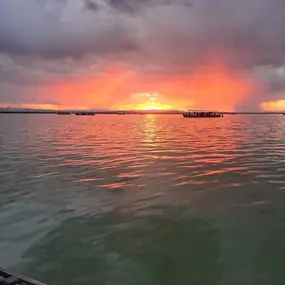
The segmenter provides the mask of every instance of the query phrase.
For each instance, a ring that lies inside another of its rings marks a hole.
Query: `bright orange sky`
[[[38,101],[43,102],[47,100],[59,103],[52,105],[43,105],[43,107],[49,106],[58,109],[90,109],[94,108],[123,109],[206,109],[228,111],[233,111],[236,105],[249,97],[254,88],[254,84],[244,77],[232,71],[224,65],[215,63],[199,67],[192,74],[174,75],[145,74],[122,68],[108,68],[98,75],[94,76],[90,75],[83,78],[73,80],[68,79],[54,83],[52,87],[40,91]]]

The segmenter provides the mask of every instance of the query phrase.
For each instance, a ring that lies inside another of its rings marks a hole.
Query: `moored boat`
[[[76,112],[75,114],[78,116],[93,116],[96,114],[93,112]]]
[[[71,115],[71,112],[64,111],[61,111],[57,112],[57,115]]]
[[[198,112],[194,111],[196,112],[187,112],[183,113],[183,117],[186,118],[219,118],[223,117],[223,114],[214,112]]]

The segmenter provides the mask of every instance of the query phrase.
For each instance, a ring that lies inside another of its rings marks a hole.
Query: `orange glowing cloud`
[[[130,71],[119,69],[107,69],[95,77],[93,76],[87,76],[83,78],[74,79],[72,80],[68,79],[64,81],[56,82],[52,87],[52,99],[58,102],[58,108],[61,109],[67,108],[80,109],[105,108],[111,108],[115,101],[122,100],[126,94],[133,92],[133,86],[137,84],[136,75]],[[43,92],[40,96],[44,96]]]
[[[248,80],[240,75],[236,74],[225,67],[220,65],[212,65],[199,68],[192,74],[188,74],[181,76],[176,76],[169,78],[164,78],[155,84],[157,91],[169,99],[165,103],[175,106],[175,108],[183,108],[187,107],[201,109],[233,110],[238,103],[246,99],[251,94],[253,87],[252,83]]]
[[[120,68],[109,68],[103,71],[97,76],[90,75],[82,78],[57,82],[53,85],[49,91],[49,98],[58,103],[58,109],[64,109],[68,108],[79,109],[105,108],[112,109],[183,109],[187,108],[204,109],[211,109],[229,111],[233,110],[237,104],[248,98],[252,92],[254,87],[253,83],[249,80],[241,75],[234,72],[225,65],[216,62],[199,67],[193,72],[186,74],[163,75],[157,74],[147,74],[132,70]],[[44,98],[48,95],[42,92],[40,95]]]
[[[261,103],[260,106],[260,108],[264,111],[281,111],[285,111],[285,99],[281,100],[271,101]]]

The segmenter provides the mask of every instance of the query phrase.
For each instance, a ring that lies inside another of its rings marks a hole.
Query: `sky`
[[[19,107],[65,109],[207,109],[225,111],[285,110],[285,0],[107,0],[0,0],[0,107]]]

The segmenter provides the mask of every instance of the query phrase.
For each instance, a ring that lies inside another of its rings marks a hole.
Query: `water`
[[[285,242],[285,116],[226,116],[222,119],[184,119],[179,116],[104,116],[86,117],[42,115],[0,115],[0,265],[53,285],[104,284],[207,285],[285,284]]]

